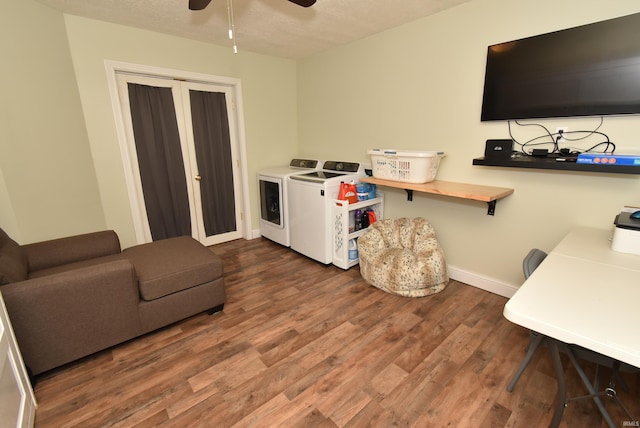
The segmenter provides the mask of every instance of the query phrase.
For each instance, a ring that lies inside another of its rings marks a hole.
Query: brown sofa
[[[25,364],[34,375],[57,367],[204,311],[216,312],[222,310],[226,299],[221,259],[191,237],[178,237],[130,247],[122,251],[117,234],[112,231],[103,231],[20,246],[0,229],[0,289],[6,305]]]

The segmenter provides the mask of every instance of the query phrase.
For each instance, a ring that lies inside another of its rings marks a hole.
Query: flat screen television
[[[640,114],[640,13],[536,36],[488,46],[481,121],[562,117]]]

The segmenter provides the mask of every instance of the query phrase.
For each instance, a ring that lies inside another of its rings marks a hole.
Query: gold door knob
[[[194,177],[196,179],[194,180],[201,181],[202,178],[201,175],[197,175]]]

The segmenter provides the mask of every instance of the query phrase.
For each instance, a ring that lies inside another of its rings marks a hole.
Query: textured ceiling
[[[471,0],[318,0],[314,6],[307,8],[300,7],[286,0],[232,0],[236,40],[239,52],[248,51],[287,58],[298,59],[378,33],[385,30],[444,10]],[[228,38],[229,26],[227,0],[213,0],[203,11],[189,11],[188,0],[37,0],[41,3],[62,12],[221,45],[232,45]]]

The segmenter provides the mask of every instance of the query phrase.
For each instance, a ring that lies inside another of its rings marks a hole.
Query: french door
[[[242,237],[242,199],[239,172],[239,157],[236,130],[233,91],[229,86],[145,76],[126,73],[116,73],[118,95],[126,137],[130,172],[133,179],[132,197],[137,201],[139,226],[146,242],[181,235],[191,235],[206,246]]]

